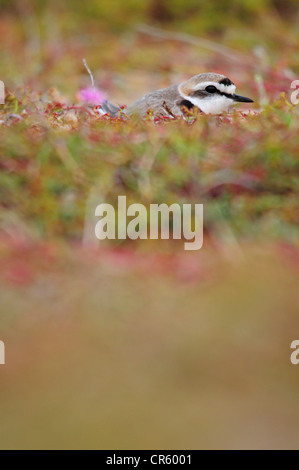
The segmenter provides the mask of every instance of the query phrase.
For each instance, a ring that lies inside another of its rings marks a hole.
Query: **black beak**
[[[235,94],[231,95],[233,96],[233,100],[237,102],[251,103],[255,102],[252,99],[245,97]]]

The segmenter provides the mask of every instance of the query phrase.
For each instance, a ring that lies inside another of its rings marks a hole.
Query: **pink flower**
[[[82,89],[78,92],[77,97],[78,100],[84,103],[92,105],[100,105],[104,103],[102,102],[105,102],[107,98],[105,93],[98,88],[96,87],[88,87],[83,89]]]

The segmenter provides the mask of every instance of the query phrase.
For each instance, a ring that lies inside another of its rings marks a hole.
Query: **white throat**
[[[233,100],[222,95],[212,95],[214,96],[203,98],[203,99],[196,97],[184,97],[203,112],[206,114],[220,114],[228,110],[231,105],[233,104]]]
[[[202,98],[194,96],[193,97],[186,95],[179,90],[181,94],[186,100],[190,101],[193,105],[197,107],[206,114],[220,114],[228,110],[234,103],[233,99],[226,96],[215,93],[215,94],[208,95]],[[203,89],[207,86],[212,85],[217,87],[220,92],[230,94],[234,94],[236,88],[233,84],[228,86],[221,84],[217,84],[217,85],[213,82],[205,82],[201,83],[194,88],[194,90]]]

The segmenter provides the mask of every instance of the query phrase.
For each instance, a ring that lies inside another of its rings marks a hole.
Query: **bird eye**
[[[213,93],[217,92],[217,88],[215,86],[209,85],[211,86],[207,86],[205,89],[205,91],[207,91],[209,93]]]

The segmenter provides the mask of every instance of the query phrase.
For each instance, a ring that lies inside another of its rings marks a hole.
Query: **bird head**
[[[195,76],[179,85],[178,90],[183,99],[186,100],[206,114],[220,114],[225,111],[236,102],[253,103],[252,99],[235,94],[236,87],[232,81],[223,75],[212,73],[204,73]]]

